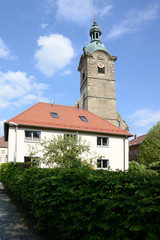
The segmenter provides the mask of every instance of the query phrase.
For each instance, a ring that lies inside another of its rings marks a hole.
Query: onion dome
[[[91,53],[97,50],[101,50],[105,51],[110,54],[107,50],[102,42],[101,43],[100,37],[102,33],[102,32],[100,28],[96,22],[96,20],[94,20],[94,23],[91,28],[89,32],[89,33],[91,37],[91,41],[90,42],[87,46],[83,48],[85,54],[86,53]]]

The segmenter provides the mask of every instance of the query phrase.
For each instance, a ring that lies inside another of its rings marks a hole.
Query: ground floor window
[[[27,163],[31,162],[31,157],[25,156],[24,158],[24,162]]]
[[[109,166],[109,160],[107,159],[97,159],[97,168],[100,169],[107,169]]]
[[[35,157],[32,158],[28,156],[24,156],[24,162],[30,164],[32,166],[37,166],[38,163],[36,162],[38,162],[39,158],[35,156]]]

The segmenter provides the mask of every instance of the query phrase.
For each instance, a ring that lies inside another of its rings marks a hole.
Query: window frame
[[[39,157],[37,156],[29,157],[31,156],[24,156],[24,164],[25,163],[30,163],[32,165],[30,166],[35,166],[34,161],[33,163],[33,159],[36,159],[34,158],[39,159]],[[28,161],[25,161],[27,159],[28,157]]]
[[[88,122],[88,118],[87,120],[86,116],[82,115],[79,115],[79,119],[80,118],[82,122]],[[83,120],[84,119],[86,120]]]
[[[108,137],[100,136],[98,134],[96,141],[97,139],[97,147],[100,147],[109,148],[109,137],[107,136]],[[107,139],[107,145],[103,145],[102,143],[102,139],[105,138]],[[98,138],[101,138],[101,144],[99,146],[98,142]]]
[[[117,127],[120,127],[120,122],[121,121],[117,120]]]
[[[66,137],[71,137],[69,136],[74,135],[76,138],[77,136],[76,140],[76,144],[78,144],[79,138],[79,137],[78,133],[72,132],[64,132],[63,134],[63,138],[65,138],[65,135],[71,135]]]
[[[109,166],[109,159],[97,159],[97,167],[96,167],[99,171],[99,169],[108,170]],[[107,161],[107,167],[103,167],[104,165],[103,166],[104,161]],[[100,167],[98,167],[98,161],[100,161]]]
[[[24,141],[27,142],[40,143],[41,141],[41,131],[39,130],[35,130],[25,129],[24,132]],[[40,133],[39,140],[38,141],[32,140],[34,139],[33,134],[35,132],[39,132]],[[29,138],[27,141],[26,136],[26,132],[31,132],[32,135],[30,140]]]
[[[98,74],[105,74],[105,67],[102,68],[98,67]]]
[[[59,119],[59,116],[57,112],[50,112],[50,113],[52,117],[52,118],[57,119]],[[54,115],[56,116],[53,116]]]

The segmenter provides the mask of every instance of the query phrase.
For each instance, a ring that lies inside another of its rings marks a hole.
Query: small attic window
[[[54,118],[59,118],[58,114],[56,113],[58,112],[51,112],[51,116]]]
[[[84,116],[79,116],[82,121],[87,122],[88,122],[87,118]]]

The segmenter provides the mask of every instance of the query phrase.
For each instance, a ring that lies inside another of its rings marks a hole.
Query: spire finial
[[[96,24],[96,13],[94,16],[94,24]]]

